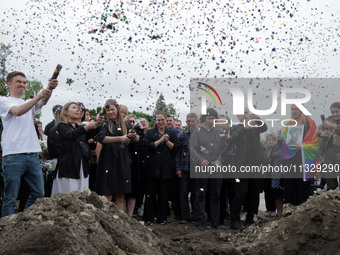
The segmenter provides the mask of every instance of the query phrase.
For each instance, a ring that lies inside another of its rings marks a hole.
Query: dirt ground
[[[214,229],[209,226],[210,222],[208,222],[206,231],[201,231],[197,229],[197,223],[193,222],[189,222],[185,224],[181,224],[179,220],[175,220],[173,213],[172,215],[168,218],[169,224],[163,225],[155,223],[151,226],[146,227],[153,231],[158,233],[164,237],[176,242],[178,246],[185,244],[188,248],[191,254],[231,254],[230,251],[232,250],[231,237],[232,235],[236,235],[239,231],[235,231],[230,229],[229,224],[230,222],[227,218],[225,221],[225,225],[220,227],[219,229]],[[256,224],[261,224],[265,220],[261,219]],[[136,217],[136,220],[142,221],[141,217]],[[235,254],[240,254],[236,252]]]
[[[172,217],[169,218],[170,223],[166,225],[156,224],[146,227],[139,222],[141,218],[131,218],[119,210],[112,203],[108,203],[106,199],[88,191],[83,193],[77,192],[59,195],[54,198],[46,198],[40,199],[31,207],[23,213],[20,213],[0,219],[0,254],[12,255],[19,254],[115,254],[224,254],[271,254],[275,255],[288,254],[340,254],[340,189],[311,197],[307,202],[297,207],[284,206],[284,215],[281,219],[261,218],[252,226],[236,231],[230,229],[229,220],[225,220],[225,225],[219,229],[213,229],[208,227],[206,231],[199,231],[194,223],[181,224]]]
[[[170,224],[166,225],[154,224],[150,228],[180,245],[185,244],[192,254],[310,254],[340,254],[340,190],[325,192],[309,198],[307,202],[297,207],[289,205],[284,205],[284,214],[282,218],[265,217],[259,212],[259,219],[253,226],[236,231],[229,228],[230,221],[226,218],[224,226],[218,229],[209,228],[205,231],[199,231],[196,227],[196,223],[181,224],[172,217],[169,218]]]

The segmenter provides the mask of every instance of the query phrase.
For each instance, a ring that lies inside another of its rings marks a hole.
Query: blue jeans
[[[27,154],[13,154],[4,156],[2,160],[2,166],[4,178],[4,191],[3,200],[2,215],[3,217],[15,213],[16,201],[18,194],[20,186],[21,177],[23,177],[30,189],[30,194],[26,203],[25,208],[29,207],[34,203],[36,199],[44,196],[44,183],[41,166],[39,160],[37,153]]]

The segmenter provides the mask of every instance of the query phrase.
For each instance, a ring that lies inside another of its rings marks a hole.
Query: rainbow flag
[[[302,153],[302,162],[300,163],[304,165],[304,172],[303,177],[304,181],[308,181],[313,179],[314,173],[306,170],[308,169],[312,169],[316,172],[316,166],[319,162],[318,154],[319,144],[319,139],[317,135],[317,128],[315,123],[310,117],[306,117],[310,127],[302,142],[301,155]],[[281,159],[289,159],[296,155],[298,151],[296,147],[292,146],[288,146],[286,145],[288,127],[284,127],[282,131],[283,138],[281,152]]]

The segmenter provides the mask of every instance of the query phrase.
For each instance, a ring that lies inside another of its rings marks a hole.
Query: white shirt
[[[41,112],[41,108],[35,109],[35,106],[26,113],[20,116],[15,116],[9,113],[11,106],[20,105],[26,102],[22,98],[9,97],[0,97],[0,116],[2,120],[3,128],[1,139],[2,152],[3,156],[12,154],[27,153],[40,153],[41,149],[35,127],[33,117]]]

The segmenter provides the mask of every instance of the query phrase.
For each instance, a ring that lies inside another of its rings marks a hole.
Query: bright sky
[[[339,52],[340,2],[335,0],[265,1],[240,0],[228,1],[173,1],[151,1],[131,0],[122,2],[102,0],[62,0],[58,1],[40,0],[31,1],[17,0],[2,0],[0,7],[0,42],[12,45],[12,53],[8,60],[7,71],[20,70],[25,72],[29,79],[37,79],[46,84],[58,62],[64,66],[59,77],[59,85],[48,104],[43,110],[42,121],[45,126],[52,118],[51,109],[54,104],[64,104],[69,101],[82,101],[88,108],[95,108],[103,105],[108,98],[116,98],[119,103],[127,105],[130,111],[142,111],[152,114],[156,100],[162,92],[167,103],[174,103],[183,122],[189,110],[189,92],[190,78],[207,77],[205,78],[251,77],[340,78],[339,69],[340,63]],[[73,79],[73,83],[67,85],[67,79]]]

